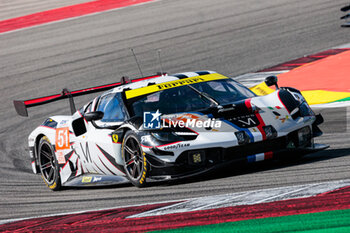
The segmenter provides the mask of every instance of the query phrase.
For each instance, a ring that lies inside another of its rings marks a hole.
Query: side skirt
[[[120,184],[129,183],[129,180],[125,177],[121,176],[105,175],[89,174],[85,174],[77,177],[74,177],[62,184],[65,186],[82,187],[87,186],[104,186]]]

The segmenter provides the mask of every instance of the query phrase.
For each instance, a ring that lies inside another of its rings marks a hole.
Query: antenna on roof
[[[142,78],[143,77],[144,77],[140,67],[139,63],[135,54],[133,48],[130,48],[131,52],[132,52],[136,62]]]
[[[158,56],[159,60],[160,69],[162,76],[164,74],[163,71],[162,63],[161,58],[161,49],[160,49],[156,52],[158,52]]]

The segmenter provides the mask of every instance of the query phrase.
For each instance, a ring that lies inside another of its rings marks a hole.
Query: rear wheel
[[[39,143],[38,152],[38,160],[40,168],[42,178],[47,186],[48,186],[51,190],[56,191],[61,189],[61,183],[58,168],[58,164],[56,158],[54,154],[54,150],[49,140],[45,135],[40,141]]]
[[[142,187],[146,185],[147,165],[145,154],[142,149],[138,138],[136,134],[131,131],[129,131],[125,134],[122,146],[122,154],[124,161],[124,166],[126,174],[128,178],[132,184],[138,187]]]

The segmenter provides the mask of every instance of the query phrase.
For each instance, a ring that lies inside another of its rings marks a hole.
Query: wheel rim
[[[143,158],[141,149],[137,140],[134,136],[129,136],[125,141],[123,148],[123,151],[125,163],[125,169],[131,179],[136,180],[140,179],[142,175],[143,165]]]
[[[54,182],[56,177],[56,169],[54,159],[50,145],[49,146],[46,142],[44,143],[43,143],[40,149],[40,167],[41,173],[43,177],[48,184],[50,184]]]

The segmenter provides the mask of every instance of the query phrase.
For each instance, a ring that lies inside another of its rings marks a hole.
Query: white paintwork
[[[85,121],[87,132],[77,137],[72,133],[70,135],[71,150],[75,151],[69,158],[72,166],[64,166],[60,169],[61,179],[63,185],[70,177],[90,173],[124,176],[125,174],[118,169],[113,163],[123,166],[124,162],[121,153],[121,145],[118,143],[113,143],[110,134],[114,131],[110,129],[96,129],[91,122]],[[250,135],[251,141],[258,142],[263,140],[262,132],[257,127],[247,128],[241,128],[232,124],[227,121],[221,121],[221,128],[217,128],[216,131],[209,129],[204,129],[190,128],[199,134],[195,140],[186,141],[170,144],[175,147],[158,146],[160,150],[172,151],[175,156],[157,156],[151,148],[143,147],[144,152],[152,155],[166,162],[175,162],[179,155],[186,150],[190,150],[219,147],[225,148],[238,146],[238,142],[234,132],[245,130]],[[278,90],[268,95],[251,98],[251,104],[253,108],[260,108],[259,114],[266,125],[272,125],[278,133],[278,137],[284,136],[291,132],[306,126],[311,126],[315,119],[315,116],[303,117],[299,117],[294,121],[278,97]],[[162,76],[120,86],[102,94],[122,92],[126,88],[135,89],[147,86],[150,83],[162,83],[180,79],[174,76]],[[29,146],[33,146],[38,135],[42,134],[48,137],[52,145],[55,145],[56,129],[40,126],[29,135]],[[57,128],[68,127],[70,131],[73,132],[72,126],[72,121],[81,117],[81,115],[78,110],[73,116],[56,116],[50,117],[58,123]],[[198,113],[191,113],[192,115],[203,121],[207,120],[211,117]],[[98,147],[98,146],[105,151],[116,160],[110,162]],[[284,121],[278,120],[272,111],[278,112],[283,117],[289,118]],[[194,71],[180,74],[190,77],[199,76]],[[264,160],[264,155],[256,155],[256,161]],[[143,129],[136,129],[130,125],[123,126],[135,131]],[[182,114],[171,114],[166,117],[174,117]],[[96,97],[92,106],[96,105]],[[274,107],[273,111],[266,107]],[[208,73],[215,73],[212,70]]]

